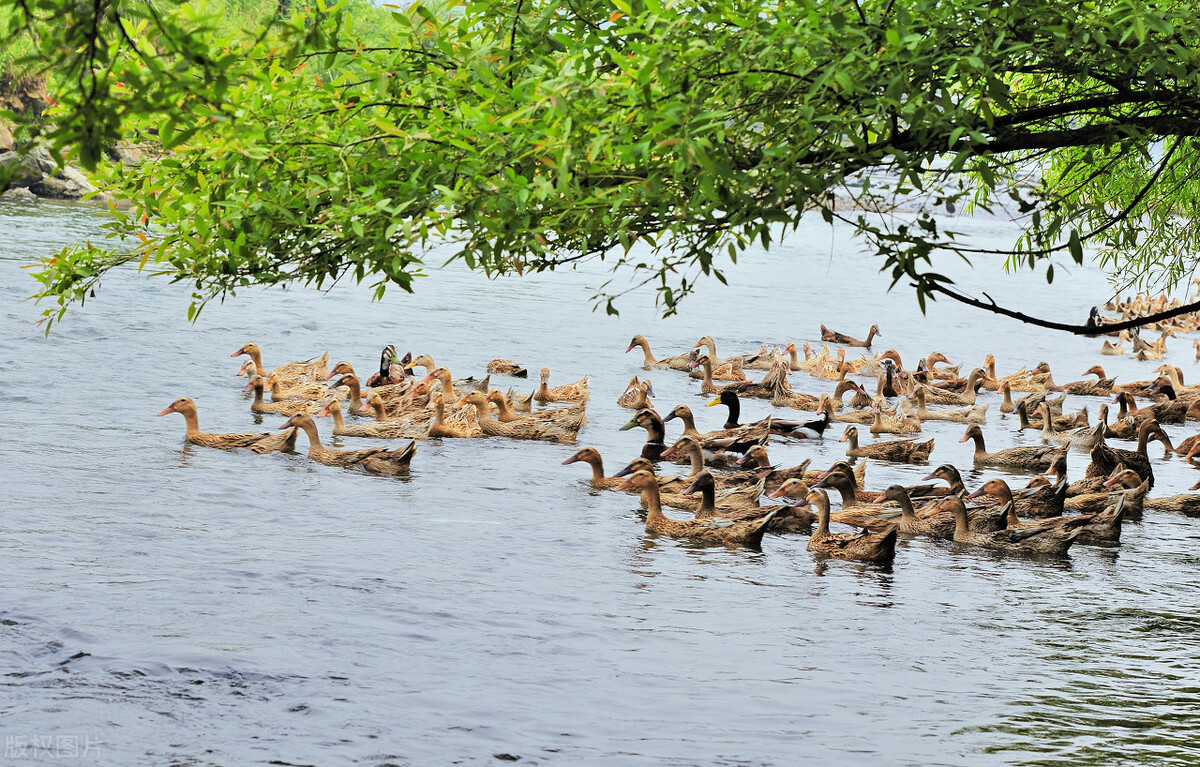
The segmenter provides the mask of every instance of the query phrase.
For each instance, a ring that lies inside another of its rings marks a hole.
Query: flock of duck
[[[487,378],[455,380],[447,367],[436,365],[428,355],[398,357],[395,346],[384,347],[378,369],[362,384],[350,363],[342,361],[330,369],[328,352],[316,359],[266,369],[258,345],[249,342],[230,355],[249,357],[237,374],[249,378],[244,390],[255,392],[249,410],[255,414],[276,414],[287,418],[275,432],[210,434],[200,429],[195,401],[185,396],[176,400],[157,415],[181,414],[185,420],[187,442],[217,449],[245,448],[259,454],[294,451],[299,432],[306,434],[309,459],[331,466],[361,468],[370,473],[394,475],[408,472],[420,439],[437,438],[502,437],[572,443],[586,422],[585,409],[589,395],[587,378],[563,386],[549,387],[549,369],[542,369],[539,389],[524,397],[488,388],[492,372],[524,379],[528,374],[524,368],[508,360],[492,360]],[[377,447],[349,450],[324,447],[316,419],[330,417],[334,436],[409,441],[399,448]],[[345,420],[346,412],[371,419],[350,424]],[[553,406],[533,411],[532,402]],[[424,378],[414,375],[415,368],[424,368]],[[448,414],[447,402],[456,403]]]
[[[614,475],[607,477],[599,451],[585,446],[562,463],[589,463],[593,487],[639,494],[648,531],[666,536],[757,548],[767,532],[809,534],[808,549],[826,557],[875,562],[892,561],[898,536],[930,536],[1001,551],[1062,555],[1075,543],[1119,544],[1123,522],[1151,507],[1200,517],[1200,493],[1149,498],[1155,479],[1148,445],[1154,440],[1190,461],[1200,450],[1200,433],[1174,445],[1162,426],[1200,419],[1200,386],[1185,386],[1180,369],[1164,363],[1153,380],[1119,384],[1097,364],[1086,372],[1092,379],[1058,385],[1046,363],[1001,376],[991,355],[964,376],[943,354],[933,352],[909,369],[894,350],[847,359],[847,349],[869,349],[880,330],[873,325],[863,340],[821,327],[822,348],[792,344],[721,358],[711,337],[701,338],[689,351],[659,360],[644,336],[634,336],[625,352],[641,350],[643,369],[673,371],[696,378],[709,406],[726,407],[722,428],[701,433],[690,406],[678,403],[664,418],[654,408],[652,382],[635,375],[616,403],[636,412],[621,429],[644,428],[647,436],[639,456]],[[157,415],[182,414],[188,443],[219,449],[244,448],[259,454],[294,450],[300,431],[306,435],[309,458],[323,464],[391,475],[408,472],[420,439],[491,437],[573,443],[587,421],[588,379],[552,387],[544,367],[536,391],[523,396],[489,387],[492,374],[526,379],[528,371],[514,361],[491,360],[486,378],[457,380],[427,355],[399,357],[394,346],[384,348],[378,369],[363,383],[347,361],[329,367],[329,355],[267,369],[258,346],[249,342],[230,355],[248,357],[238,372],[254,395],[249,410],[286,418],[274,432],[215,434],[201,431],[195,402],[182,396]],[[1021,488],[995,477],[971,491],[953,464],[940,464],[917,485],[865,489],[867,460],[921,464],[928,462],[936,444],[916,438],[929,420],[963,423],[961,442],[974,442],[973,465],[1033,477]],[[767,457],[770,440],[821,440],[839,423],[847,459],[823,469],[810,469],[810,461],[782,469]],[[999,394],[1001,413],[1015,415],[1018,430],[1037,429],[1043,444],[988,451],[984,434],[990,404],[976,401],[981,390]],[[1155,343],[1125,334],[1102,345],[1104,355],[1133,340],[1133,355],[1161,354],[1170,335],[1196,330],[1199,320],[1190,314],[1163,325]],[[324,446],[317,422],[329,417],[333,436],[406,441],[403,445],[344,450]],[[741,399],[752,398],[811,415],[741,422]],[[1112,396],[1093,424],[1086,410],[1063,412],[1067,395]],[[791,380],[800,373],[837,384],[832,394],[805,394]],[[1085,451],[1091,457],[1082,479],[1068,480],[1066,455],[1069,450]],[[1155,310],[1164,300],[1139,298],[1105,307],[1126,314]],[[664,461],[688,465],[688,473],[662,473]],[[896,437],[864,444],[859,430]],[[678,420],[683,431],[668,445],[667,423]],[[1134,449],[1111,447],[1114,440],[1137,441]],[[687,520],[666,515],[663,507],[691,514]],[[832,532],[833,523],[857,528],[857,532]],[[751,381],[746,372],[762,370],[762,377]],[[1119,407],[1110,424],[1109,404]]]
[[[638,410],[623,429],[643,428],[648,435],[639,457],[611,477],[605,475],[600,454],[586,446],[563,463],[590,463],[594,487],[640,493],[648,531],[667,536],[758,547],[766,533],[809,533],[808,549],[822,556],[873,562],[892,561],[898,536],[929,536],[1006,552],[1062,556],[1074,543],[1118,545],[1123,522],[1151,507],[1200,517],[1200,493],[1149,498],[1155,479],[1148,445],[1154,441],[1190,460],[1200,449],[1200,433],[1174,445],[1162,426],[1200,419],[1200,386],[1184,386],[1180,369],[1162,364],[1155,379],[1118,385],[1098,364],[1085,373],[1096,378],[1058,385],[1046,363],[1000,376],[992,354],[965,376],[937,351],[908,369],[894,350],[847,360],[847,348],[869,349],[880,329],[874,325],[862,341],[820,326],[824,347],[817,352],[808,343],[719,358],[712,337],[703,337],[687,352],[659,360],[643,335],[632,338],[626,353],[641,349],[645,370],[672,370],[698,378],[708,406],[725,405],[728,415],[721,429],[700,433],[691,407],[680,403],[663,418],[652,406],[653,384],[635,376],[617,403]],[[864,489],[867,460],[926,464],[935,441],[914,439],[928,420],[959,422],[965,426],[960,442],[973,442],[973,466],[1033,477],[1021,488],[995,477],[971,491],[953,464],[939,465],[917,485]],[[766,450],[771,439],[823,440],[834,424],[841,424],[847,459],[819,471],[808,461],[786,469],[771,463]],[[983,433],[990,405],[976,402],[981,389],[999,394],[1001,413],[1016,415],[1017,429],[1038,429],[1042,444],[988,451]],[[741,399],[748,397],[768,400],[772,406],[812,412],[812,417],[780,418],[775,415],[749,423],[741,423]],[[1063,411],[1067,395],[1113,396],[1092,423],[1085,408],[1072,414]],[[808,394],[795,389],[791,378],[802,371],[814,378],[838,382],[832,394]],[[1150,345],[1161,352],[1171,334],[1197,330],[1197,319],[1190,315],[1160,326],[1161,337]],[[1084,477],[1072,482],[1067,478],[1067,453],[1072,449],[1090,454]],[[659,468],[664,461],[688,464],[691,472],[669,476]],[[899,437],[861,445],[859,429]],[[683,432],[668,445],[667,424],[677,419]],[[1139,298],[1140,311],[1157,311],[1163,304]],[[664,507],[691,513],[692,519],[676,519],[664,513]],[[1115,440],[1136,440],[1136,449],[1113,447]],[[874,394],[868,391],[855,377],[874,379]],[[832,523],[857,528],[857,532],[832,532]],[[765,370],[761,380],[748,380],[747,370]],[[1120,406],[1111,424],[1109,404]],[[1111,354],[1112,341],[1104,340],[1104,353]],[[830,503],[831,490],[841,504]]]

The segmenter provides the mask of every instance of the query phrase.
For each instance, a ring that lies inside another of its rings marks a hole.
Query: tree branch
[[[1095,324],[1089,322],[1082,324],[1061,323],[1032,316],[999,305],[984,292],[987,302],[962,294],[939,283],[934,282],[927,285],[929,291],[947,296],[961,303],[990,312],[1015,319],[1024,323],[1079,335],[1092,337],[1148,325],[1200,310],[1200,301],[1194,302],[1161,312],[1111,323]],[[917,283],[910,283],[913,288],[917,287]]]

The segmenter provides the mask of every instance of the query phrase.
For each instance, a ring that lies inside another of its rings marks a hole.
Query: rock
[[[35,201],[39,198],[27,188],[11,188],[0,194],[0,198],[7,200],[28,201]]]
[[[14,138],[12,133],[10,127],[3,123],[0,123],[0,151],[11,150],[14,145]]]
[[[9,189],[25,189],[40,197],[63,199],[78,199],[97,190],[80,170],[71,166],[59,169],[45,147],[35,147],[23,157],[12,151],[0,151],[0,166],[7,166],[6,170],[15,170],[11,167],[16,164],[14,177],[8,183]]]

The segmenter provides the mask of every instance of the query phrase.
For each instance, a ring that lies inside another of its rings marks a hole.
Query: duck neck
[[[790,361],[790,367],[793,371],[799,369],[800,362],[797,350],[794,345],[789,349]]]
[[[509,408],[506,399],[501,397],[491,401],[498,407],[497,419],[501,421],[508,421],[513,418],[513,414]]]
[[[848,508],[858,505],[855,489],[851,481],[840,481],[832,485],[839,493],[841,497],[843,508]]]
[[[848,444],[848,454],[857,451],[859,447],[858,436],[857,430],[851,430],[847,432],[846,436]]]
[[[710,387],[715,386],[712,376],[712,369],[711,358],[702,363],[703,377],[703,382],[705,385]]]
[[[1009,408],[1013,407],[1013,403],[1011,391],[1010,387],[1006,386],[1004,389],[1003,396],[1002,405]]]
[[[309,419],[300,424],[295,424],[306,433],[310,443],[309,453],[317,452],[324,449],[319,437],[318,431],[314,423]]]
[[[360,411],[364,409],[361,397],[361,388],[357,378],[352,378],[345,382],[349,390],[349,403],[353,411]]]
[[[717,516],[717,510],[715,504],[715,486],[707,484],[700,488],[701,498],[701,503],[695,514],[695,518],[708,518]]]
[[[597,452],[594,458],[590,457],[583,459],[591,466],[592,472],[592,483],[595,484],[605,479],[605,474],[602,459]]]
[[[261,382],[258,385],[254,386],[254,397],[252,407],[252,409],[261,408],[264,404],[264,387]]]
[[[249,351],[248,354],[256,367],[259,375],[265,375],[267,369],[263,366],[260,351],[256,348]]]
[[[718,357],[715,350],[715,342],[711,339],[706,339],[704,342],[705,347],[707,348],[710,360],[717,361]]]
[[[908,492],[902,492],[896,499],[901,511],[902,519],[911,520],[915,519],[915,513]]]
[[[344,417],[340,406],[335,400],[329,407],[335,429],[340,430],[345,427]]]
[[[728,411],[727,421],[724,426],[727,429],[736,428],[740,426],[740,400],[734,399],[727,403]]]
[[[975,446],[974,451],[975,455],[986,454],[986,448],[983,435],[980,430],[976,430],[971,434],[971,438],[973,441]]]
[[[817,534],[826,537],[830,535],[829,525],[830,523],[830,515],[828,503],[823,501],[815,501],[814,504],[817,508],[818,524]]]
[[[1027,408],[1024,402],[1021,402],[1016,408],[1019,419],[1019,429],[1022,430],[1028,428],[1033,428],[1029,420],[1028,415]]]
[[[649,343],[644,339],[642,339],[636,343],[642,349],[644,356],[644,365],[648,367],[657,364],[658,360],[654,356],[651,351]]]
[[[270,382],[270,390],[272,398],[272,401],[277,401],[283,399],[284,397],[282,386],[278,378],[272,378]]]
[[[960,504],[955,504],[953,508],[953,513],[955,520],[955,538],[965,536],[969,533],[968,521],[965,507]]]
[[[437,380],[441,383],[443,397],[453,397],[455,394],[451,372],[447,369],[443,369],[441,373],[437,376]]]
[[[687,479],[693,479],[705,468],[704,461],[703,452],[699,445],[692,444],[686,449],[689,455],[691,468]]]
[[[202,433],[198,424],[198,419],[197,412],[193,409],[177,411],[185,418],[186,432],[186,437],[191,438],[197,436]]]
[[[657,483],[654,483],[642,491],[642,498],[647,510],[646,524],[648,528],[667,521],[667,519],[662,511],[661,499]]]
[[[872,326],[867,335],[864,341],[865,346],[869,348],[872,344],[873,339],[877,332],[876,328]]]
[[[434,406],[434,418],[431,426],[436,427],[440,427],[444,426],[445,422],[444,418],[445,406],[443,401],[439,401]],[[474,409],[478,412],[477,408]]]
[[[1144,457],[1146,457],[1148,453],[1148,446],[1149,438],[1154,429],[1149,427],[1149,421],[1138,431],[1138,437],[1137,452]]]
[[[1011,500],[1011,495],[1010,499],[1007,503],[1007,514],[1006,519],[1008,527],[1015,527],[1019,526],[1020,520],[1015,511],[1015,505]]]
[[[698,439],[700,435],[695,426],[694,417],[690,410],[683,410],[677,417],[684,423],[683,436],[690,436]]]

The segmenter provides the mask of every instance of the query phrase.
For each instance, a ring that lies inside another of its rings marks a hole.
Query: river
[[[624,351],[632,334],[644,333],[659,356],[686,351],[703,334],[713,335],[722,355],[817,337],[820,322],[860,337],[873,322],[882,329],[875,351],[895,347],[909,366],[935,348],[968,369],[993,352],[1001,374],[1048,360],[1061,384],[1098,362],[1122,381],[1151,378],[1155,363],[1098,355],[1099,341],[1043,331],[942,301],[922,317],[909,290],[889,292],[878,263],[842,230],[808,222],[769,252],[751,251],[727,271],[731,285],[704,284],[673,319],[659,320],[648,291],[627,296],[616,319],[592,311],[588,298],[606,276],[593,265],[557,274],[491,280],[452,266],[372,304],[367,288],[245,290],[186,322],[189,288],[122,270],[46,338],[26,297],[37,286],[20,267],[59,245],[99,236],[100,218],[87,206],[0,203],[0,352],[11,366],[1,389],[4,574],[0,587],[3,764],[223,765],[279,764],[360,765],[524,764],[717,765],[1196,764],[1200,663],[1195,651],[1198,521],[1154,510],[1126,526],[1120,548],[1075,547],[1061,562],[1006,557],[925,539],[901,540],[892,568],[814,560],[803,536],[768,536],[760,551],[702,547],[646,534],[633,496],[590,489],[585,465],[561,466],[575,447],[487,439],[421,442],[408,479],[377,477],[312,463],[302,454],[261,456],[186,446],[180,417],[154,417],[177,396],[194,398],[206,431],[244,431],[254,425],[231,352],[255,340],[269,366],[330,351],[368,374],[385,342],[432,357],[459,376],[478,374],[493,356],[551,368],[553,384],[590,375],[592,398],[580,443],[599,448],[611,473],[637,454],[645,432],[617,430],[631,415],[614,401],[641,361]],[[1060,268],[1055,284],[982,261],[970,270],[947,259],[943,268],[963,286],[1034,314],[1079,322],[1111,293],[1094,268]],[[660,413],[687,402],[705,431],[724,420],[682,373],[651,372]],[[961,424],[928,422],[924,433],[938,441],[930,463],[956,462],[972,488],[994,472],[973,472]],[[824,443],[772,442],[775,463],[828,465],[844,451],[833,429]],[[1156,464],[1155,496],[1183,492],[1200,476],[1177,457]],[[988,448],[1032,443],[989,395]],[[870,462],[867,487],[914,481],[930,469]],[[1015,234],[1003,221],[960,219],[954,227],[998,244]],[[1167,356],[1196,381],[1191,338],[1178,338]],[[830,391],[833,385],[796,372],[792,383],[803,391]],[[1087,405],[1094,418],[1102,398],[1072,397],[1068,409]],[[761,418],[771,407],[751,399],[744,415]],[[1197,430],[1189,425],[1166,427],[1175,442]],[[1071,476],[1081,476],[1086,456],[1071,455]]]

